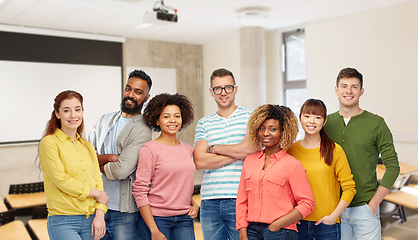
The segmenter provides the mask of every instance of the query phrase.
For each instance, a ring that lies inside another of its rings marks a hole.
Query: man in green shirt
[[[363,75],[353,68],[346,68],[341,70],[338,76],[335,89],[339,102],[339,111],[329,115],[327,118],[327,122],[324,128],[329,137],[343,148],[346,154],[356,185],[357,192],[350,205],[341,215],[341,228],[342,240],[362,239],[369,240],[381,240],[381,232],[379,212],[379,205],[391,188],[399,173],[399,164],[396,152],[393,143],[392,135],[383,118],[360,108],[359,101],[364,92],[363,83]],[[376,167],[379,157],[379,153],[386,168],[386,171],[379,186],[376,175]]]

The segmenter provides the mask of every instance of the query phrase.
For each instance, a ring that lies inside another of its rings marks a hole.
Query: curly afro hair
[[[160,132],[161,130],[160,126],[157,125],[157,121],[159,118],[163,110],[167,106],[174,105],[180,108],[182,120],[182,125],[180,129],[181,130],[185,128],[194,121],[194,112],[192,104],[186,96],[177,93],[172,95],[167,93],[163,93],[155,96],[151,99],[144,110],[143,117],[145,122],[153,131]]]
[[[285,150],[288,150],[292,145],[297,136],[298,130],[298,121],[291,109],[285,106],[267,104],[259,107],[253,111],[249,119],[247,127],[249,134],[249,139],[252,145],[256,147],[263,147],[258,137],[258,131],[260,127],[264,121],[270,119],[274,119],[279,121],[281,136],[280,146]]]

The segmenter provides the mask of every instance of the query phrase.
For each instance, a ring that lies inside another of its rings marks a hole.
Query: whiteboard
[[[74,90],[83,95],[84,103],[85,137],[91,131],[95,123],[103,114],[115,111],[120,110],[122,77],[122,67],[118,66],[105,66],[70,64],[28,62],[6,61],[0,61],[0,102],[1,106],[0,125],[0,143],[22,142],[39,140],[43,135],[45,128],[47,122],[50,118],[53,108],[54,99],[59,92],[66,90]]]

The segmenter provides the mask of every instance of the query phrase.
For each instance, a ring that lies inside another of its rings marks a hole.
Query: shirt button
[[[342,140],[342,142],[343,144],[345,140]]]
[[[345,131],[343,131],[343,134],[345,134]]]

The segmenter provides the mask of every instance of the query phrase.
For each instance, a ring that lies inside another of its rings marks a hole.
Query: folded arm
[[[146,130],[142,131],[136,136],[131,139],[130,138],[130,142],[126,143],[123,149],[115,162],[109,162],[103,165],[103,169],[105,174],[109,180],[125,180],[129,176],[136,170],[138,159],[139,152],[141,148],[146,142],[150,141],[151,136],[150,132],[147,128]]]
[[[236,161],[238,159],[227,156],[225,156],[207,152],[209,147],[208,142],[205,140],[200,140],[196,142],[195,142],[193,154],[193,158],[196,166],[196,169],[200,170],[203,169],[215,169],[219,168]]]
[[[227,156],[231,157],[235,159],[244,159],[249,155],[256,152],[262,150],[257,148],[256,148],[249,142],[247,134],[246,134],[242,142],[236,144],[226,145],[213,145],[211,151],[211,153]]]

